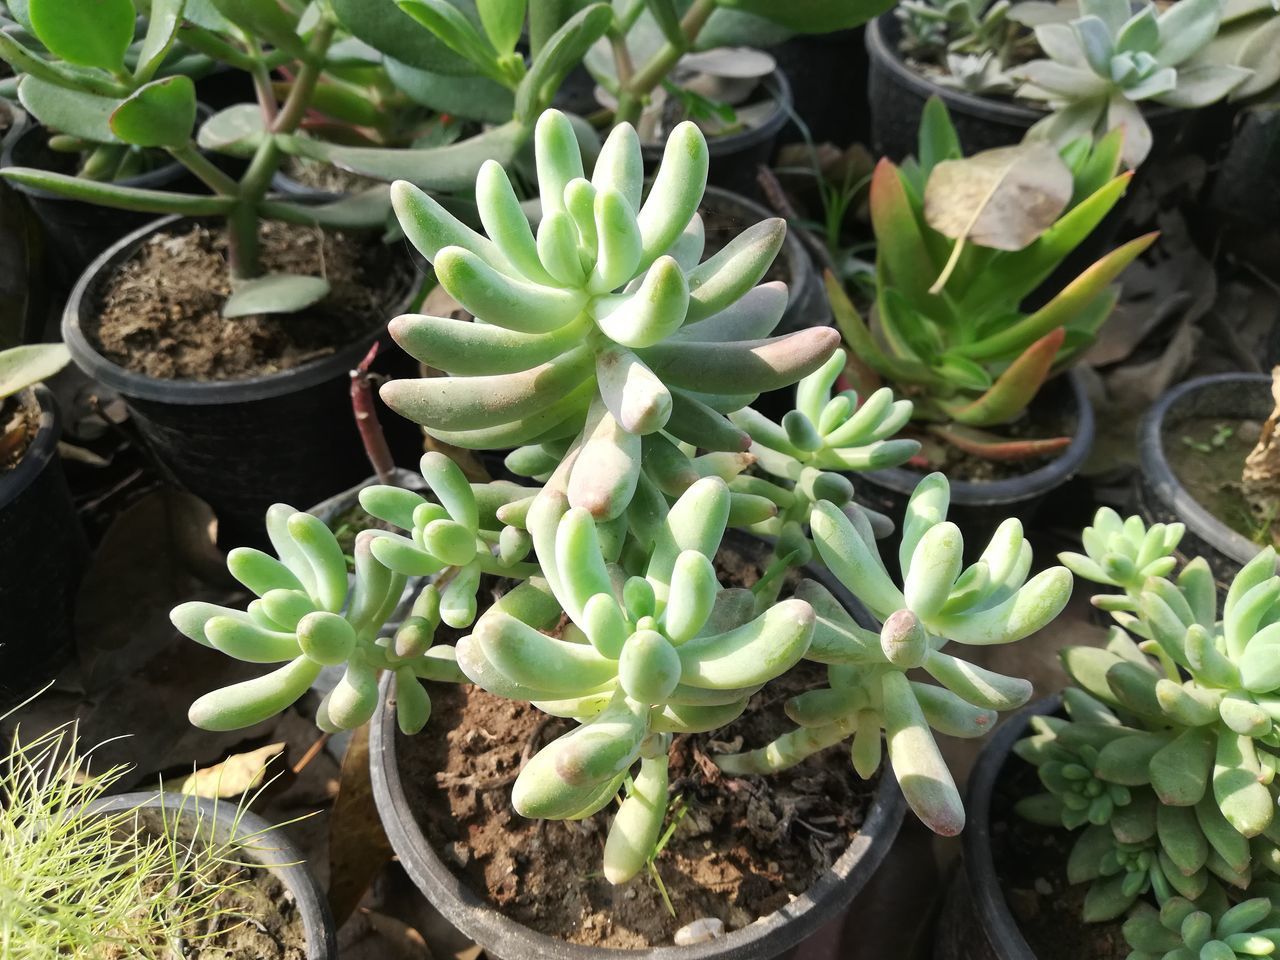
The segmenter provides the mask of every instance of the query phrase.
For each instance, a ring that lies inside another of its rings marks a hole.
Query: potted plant
[[[1128,130],[1124,151],[1125,164],[1136,168],[1152,149],[1154,123],[1162,142],[1176,138],[1185,112],[1221,100],[1250,75],[1249,69],[1230,64],[1205,64],[1191,59],[1215,37],[1223,11],[1219,0],[1199,0],[1160,12],[1151,4],[1133,13],[1126,2],[1100,3],[1075,10],[1041,4],[924,1],[903,6],[897,17],[883,16],[869,26],[867,40],[872,62],[873,143],[891,157],[900,158],[909,151],[911,132],[926,99],[939,95],[954,113],[967,150],[975,150],[1019,142],[1028,130],[1061,146],[1084,134],[1098,135],[1123,126]]]
[[[926,441],[925,460],[952,476],[954,504],[969,508],[965,520],[988,534],[1010,509],[1030,512],[1042,496],[1067,480],[1083,462],[1092,439],[1092,414],[1082,387],[1068,375],[1055,378],[1089,344],[1117,301],[1112,282],[1157,236],[1151,233],[1126,243],[1080,271],[1069,262],[1070,281],[1060,284],[1055,273],[1122,197],[1130,177],[1119,173],[1120,134],[1112,134],[1095,145],[1082,139],[1063,151],[1035,141],[964,157],[942,101],[931,100],[921,121],[919,159],[899,167],[883,159],[873,175],[870,191],[871,220],[878,240],[872,323],[867,324],[832,276],[827,279],[836,320],[858,360],[913,401],[917,435]],[[881,508],[894,514],[919,479],[911,470],[886,470],[865,477]],[[1060,419],[1055,427],[1041,420],[1047,410]],[[1026,309],[1034,295],[1041,305]]]
[[[4,758],[5,812],[0,824],[6,855],[0,874],[9,897],[3,926],[6,948],[18,957],[43,958],[123,954],[160,960],[212,956],[249,960],[299,958],[326,960],[338,957],[334,927],[323,892],[283,832],[247,810],[252,795],[241,805],[170,792],[107,795],[128,769],[120,766],[101,771],[87,769],[93,750],[80,752],[75,725],[65,725],[27,741],[16,735]]]
[[[972,784],[971,804],[992,814],[987,829],[973,833],[966,847],[966,875],[978,907],[977,919],[997,956],[1120,956],[1126,942],[1132,958],[1265,956],[1274,950],[1274,796],[1268,771],[1274,758],[1269,714],[1278,662],[1268,638],[1280,581],[1275,576],[1275,551],[1269,547],[1246,565],[1231,583],[1220,609],[1212,571],[1201,556],[1181,566],[1171,554],[1182,537],[1181,525],[1151,524],[1103,509],[1082,536],[1086,553],[1060,556],[1076,574],[1122,591],[1092,598],[1117,618],[1106,648],[1072,647],[1063,652],[1063,662],[1074,683],[1061,697],[1066,712],[1046,704],[1014,724],[980,761]],[[1038,911],[1028,903],[1015,920],[996,875],[1008,878],[1038,876]],[[1030,861],[1015,869],[1010,858]]]
[[[1235,373],[1196,377],[1168,390],[1144,416],[1139,433],[1140,471],[1136,479],[1136,498],[1141,513],[1150,522],[1180,522],[1186,524],[1188,553],[1204,557],[1220,581],[1227,582],[1266,545],[1274,544],[1273,528],[1276,512],[1269,465],[1276,400],[1273,378],[1266,374]]]
[[[9,706],[48,681],[74,651],[72,620],[75,593],[88,553],[57,453],[59,435],[58,414],[51,393],[39,383],[59,371],[70,360],[66,348],[59,344],[19,346],[0,352],[0,534],[6,547],[0,553],[0,609],[4,609],[6,641],[0,648],[0,705]]]
[[[237,549],[227,557],[230,572],[257,597],[246,612],[193,601],[172,611],[181,633],[242,659],[283,664],[267,675],[203,695],[190,709],[197,726],[229,730],[269,717],[302,695],[325,664],[340,665],[344,675],[317,710],[322,729],[344,729],[376,719],[380,671],[387,710],[373,728],[374,787],[389,835],[414,879],[452,922],[495,953],[597,956],[596,945],[653,947],[653,956],[771,956],[801,940],[850,899],[884,853],[899,816],[895,779],[883,773],[870,797],[844,759],[820,752],[856,731],[857,774],[876,776],[881,727],[888,729],[891,761],[909,801],[936,830],[954,833],[964,819],[929,731],[980,736],[1000,709],[1025,701],[1030,687],[939,653],[945,638],[984,643],[1015,641],[1049,622],[1067,601],[1071,575],[1057,567],[1025,583],[1031,554],[1013,520],[976,570],[961,572],[959,530],[946,521],[946,479],[930,477],[913,501],[903,587],[888,579],[874,543],[875,518],[855,505],[845,472],[910,456],[917,444],[890,438],[911,412],[890,398],[862,406],[831,390],[844,361],[829,327],[770,337],[787,299],[777,284],[757,285],[782,242],[782,221],[760,223],[705,261],[698,208],[707,169],[707,144],[694,124],[677,127],[647,198],[638,135],[626,124],[613,129],[588,180],[569,119],[551,110],[537,122],[535,148],[544,218],[535,238],[498,163],[484,166],[476,198],[490,236],[469,231],[420,190],[400,182],[391,191],[402,226],[452,296],[484,323],[409,314],[391,322],[398,343],[444,376],[385,383],[383,399],[442,441],[468,450],[513,446],[505,465],[529,483],[469,484],[455,462],[434,451],[420,465],[433,499],[395,486],[371,486],[360,493],[362,507],[391,526],[357,534],[351,587],[341,549],[320,520],[278,505],[266,517],[276,555]],[[796,851],[804,871],[743,863],[772,876],[760,924],[682,876],[663,879],[655,860],[667,847],[707,849],[678,834],[683,809],[703,818],[711,794],[735,810],[762,793],[726,782],[795,766],[780,782],[816,777],[837,829],[826,862]],[[514,752],[503,768],[511,802],[426,815],[408,799],[432,788],[408,755],[416,748],[436,751],[447,782],[478,783],[475,717],[488,710],[489,741]],[[585,923],[557,930],[561,909],[537,908],[549,896],[581,903],[642,875],[679,886],[667,920],[655,897],[646,898],[640,936]],[[792,733],[753,696],[763,688],[804,691],[812,673],[783,677],[805,659],[830,666],[831,689],[795,698],[789,712],[803,728]],[[501,875],[536,842],[546,849],[528,881],[534,902],[506,910]],[[776,425],[745,407],[755,393],[798,381],[798,410]],[[380,631],[412,577],[428,577],[406,618],[386,637]],[[583,822],[603,844],[604,880],[592,876],[601,851],[568,826],[536,831],[524,819]],[[494,879],[463,870],[479,833],[491,837]],[[458,726],[443,737],[417,737],[434,710]],[[944,687],[909,683],[904,670],[924,663]],[[611,825],[587,820],[625,793]],[[726,537],[731,526],[770,535],[773,542]],[[542,728],[554,722],[564,734],[538,749]],[[842,800],[855,803],[865,819],[859,835]],[[785,734],[773,747],[744,737]],[[451,683],[428,694],[420,680]]]

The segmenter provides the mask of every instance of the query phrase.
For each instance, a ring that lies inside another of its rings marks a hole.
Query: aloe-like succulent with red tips
[[[1155,233],[1141,236],[1104,255],[1032,311],[1021,307],[1100,223],[1124,193],[1132,174],[1119,172],[1122,145],[1119,131],[1093,144],[1084,138],[1061,150],[1031,142],[964,157],[945,107],[936,98],[927,105],[921,124],[918,156],[898,166],[884,158],[875,169],[870,190],[870,212],[877,243],[874,308],[868,324],[833,277],[826,279],[836,318],[851,348],[866,365],[914,402],[914,419],[937,438],[975,456],[997,460],[1015,460],[1050,454],[1068,445],[1071,438],[1009,439],[994,429],[1020,419],[1045,382],[1088,348],[1119,296],[1113,282],[1155,239]]]

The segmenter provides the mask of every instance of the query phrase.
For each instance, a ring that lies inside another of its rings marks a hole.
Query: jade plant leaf
[[[225,318],[232,318],[260,314],[294,313],[316,303],[327,295],[330,289],[328,281],[320,277],[278,273],[271,273],[260,277],[236,282],[233,293],[225,301],[222,313]]]
[[[476,6],[486,35],[492,44],[500,54],[509,54],[514,50],[523,30],[526,7],[526,0],[476,0]]]
[[[179,147],[189,142],[196,116],[196,95],[193,81],[185,75],[174,75],[144,85],[121,103],[111,115],[109,122],[112,132],[124,142],[141,147]]]
[[[355,37],[383,53],[415,68],[458,76],[475,75],[475,67],[401,10],[394,0],[333,0],[332,7],[339,20]],[[538,6],[550,0],[540,0]]]
[[[212,4],[223,16],[242,29],[249,32],[258,40],[266,42],[295,59],[305,59],[307,55],[306,47],[297,31],[297,19],[275,0],[211,0]]]
[[[255,104],[244,103],[235,105],[218,112],[202,125],[197,136],[197,143],[203,149],[236,156],[251,156],[266,135],[266,123],[261,109]]]
[[[0,401],[34,384],[52,376],[69,362],[70,355],[65,345],[59,343],[23,345],[0,352]]]
[[[148,25],[138,56],[134,72],[135,79],[145,81],[152,77],[170,50],[183,19],[185,0],[151,0],[147,21]]]
[[[513,92],[490,78],[478,76],[463,76],[418,68],[387,56],[383,61],[388,76],[393,84],[415,102],[440,112],[462,115],[475,120],[494,123],[501,123],[511,119],[514,108]]]
[[[517,89],[516,110],[518,117],[530,122],[549,105],[564,78],[573,67],[580,62],[587,52],[605,33],[613,23],[613,12],[607,4],[592,4],[569,18],[543,46]]]
[[[123,69],[124,56],[133,38],[136,13],[131,0],[92,0],[86,3],[81,0],[29,0],[27,12],[33,31],[46,48],[58,58],[80,66],[94,67],[113,73]]]
[[[119,104],[119,100],[56,85],[34,76],[27,75],[22,78],[18,90],[19,102],[35,117],[49,129],[94,143],[112,143],[118,141],[110,127],[109,118]]]

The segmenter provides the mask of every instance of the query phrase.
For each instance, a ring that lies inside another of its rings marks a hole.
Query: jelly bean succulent
[[[1111,282],[1156,239],[1154,234],[1140,237],[1107,254],[1060,289],[1039,308],[1025,313],[1020,305],[1045,282],[1112,209],[1127,187],[1129,175],[1118,175],[1120,136],[1110,136],[1095,146],[1083,139],[1060,151],[1031,142],[963,157],[944,104],[935,98],[926,105],[921,127],[918,158],[899,167],[883,159],[873,174],[870,196],[872,222],[878,241],[872,324],[867,324],[832,276],[826,281],[837,320],[853,353],[914,403],[914,416],[934,438],[980,457],[1009,460],[1049,454],[1066,446],[1071,439],[1009,440],[993,430],[1022,416],[1045,382],[1085,350],[1111,312],[1118,296]]]
[[[376,708],[376,672],[394,670],[394,701],[401,730],[420,730],[431,706],[420,680],[464,682],[570,722],[570,728],[522,765],[511,793],[514,810],[527,817],[576,820],[604,810],[621,796],[604,849],[607,880],[624,883],[650,862],[668,809],[668,754],[674,734],[716,731],[742,714],[754,694],[805,657],[833,665],[833,696],[845,710],[791,739],[794,760],[854,733],[859,770],[869,776],[878,762],[880,728],[890,729],[890,756],[918,810],[941,829],[959,829],[958,796],[924,781],[948,777],[927,729],[979,735],[1001,708],[1023,702],[1030,688],[938,652],[943,638],[981,644],[1016,640],[1055,616],[1070,586],[1060,569],[1025,583],[1031,556],[1014,521],[973,568],[961,573],[959,533],[945,522],[946,481],[929,477],[912,505],[905,595],[876,564],[869,518],[853,502],[847,472],[902,461],[918,444],[892,438],[912,409],[885,389],[865,398],[831,392],[845,359],[828,328],[770,338],[787,302],[785,285],[760,282],[782,239],[782,221],[759,224],[704,261],[698,205],[707,173],[707,144],[692,123],[677,128],[646,197],[636,132],[615,127],[588,178],[570,119],[550,111],[538,120],[534,140],[543,218],[532,228],[501,165],[485,164],[478,175],[477,203],[487,237],[466,227],[408,182],[393,184],[392,197],[406,235],[433,264],[442,287],[476,316],[474,322],[411,314],[390,324],[397,342],[443,375],[388,382],[384,399],[440,441],[464,448],[506,451],[504,464],[526,482],[469,483],[452,459],[433,451],[421,459],[425,491],[371,485],[358,496],[365,510],[392,528],[358,533],[351,585],[334,540],[316,518],[276,506],[267,523],[280,560],[250,550],[231,553],[231,570],[257,597],[245,613],[201,603],[184,604],[172,616],[182,633],[247,660],[286,663],[273,674],[205,696],[191,708],[196,723],[221,728],[255,722],[293,703],[328,663],[344,667],[343,678],[318,709],[325,730],[366,723]],[[722,582],[715,562],[728,529],[756,530],[777,536],[752,590]],[[827,562],[886,623],[883,638],[841,607],[854,601],[806,583],[782,597],[797,568],[816,557]],[[775,425],[747,406],[757,393],[798,383],[798,410]],[[922,663],[947,688],[913,684],[904,671]],[[746,775],[762,765],[724,756],[724,770]],[[464,633],[453,645],[435,642],[439,624]]]
[[[1035,27],[1036,38],[1046,57],[1016,68],[1015,73],[1024,80],[1018,96],[1044,101],[1055,111],[1032,128],[1032,134],[1063,145],[1083,135],[1091,136],[1114,130],[1124,130],[1124,160],[1131,168],[1140,165],[1151,150],[1152,133],[1141,105],[1148,103],[1185,110],[1203,107],[1223,98],[1252,75],[1251,69],[1227,63],[1188,63],[1216,37],[1223,11],[1222,0],[1184,0],[1161,9],[1151,2],[1140,5],[1135,13],[1128,0],[1081,0],[1078,17],[1067,23],[1041,23]]]
[[[1092,883],[1084,905],[1086,920],[1110,919],[1147,897],[1163,908],[1159,918],[1149,906],[1139,908],[1125,929],[1138,956],[1234,957],[1231,938],[1256,926],[1270,910],[1238,927],[1230,920],[1214,934],[1219,919],[1244,917],[1227,911],[1232,899],[1270,897],[1267,877],[1280,872],[1274,776],[1280,737],[1280,657],[1272,635],[1280,615],[1280,588],[1275,551],[1268,547],[1235,576],[1219,609],[1217,586],[1204,558],[1191,559],[1175,575],[1176,559],[1169,555],[1181,538],[1182,525],[1145,524],[1103,508],[1083,536],[1086,554],[1064,553],[1060,559],[1078,575],[1125,592],[1094,597],[1094,603],[1117,619],[1105,648],[1077,647],[1064,650],[1063,662],[1076,687],[1063,694],[1067,717],[1034,717],[1031,734],[1014,751],[1035,765],[1045,792],[1020,801],[1017,811],[1037,823],[1082,830],[1068,862],[1068,880]],[[1199,916],[1186,930],[1180,926],[1193,909]]]
[[[964,805],[930,729],[952,736],[980,737],[993,727],[998,711],[1020,707],[1030,697],[1031,683],[989,671],[942,651],[947,642],[979,646],[1012,643],[1038,631],[1060,613],[1071,593],[1071,575],[1064,567],[1053,567],[1027,580],[1033,555],[1016,518],[1004,521],[978,560],[964,567],[962,532],[946,518],[950,484],[939,472],[922,479],[907,505],[899,554],[902,578],[895,583],[882,560],[868,521],[856,505],[842,511],[827,501],[816,504],[811,519],[813,538],[829,571],[882,625],[878,631],[858,623],[835,595],[817,581],[807,581],[796,591],[818,614],[808,659],[828,664],[828,686],[798,695],[786,704],[787,715],[800,726],[767,746],[716,761],[730,773],[764,772],[787,768],[814,752],[851,737],[853,766],[862,777],[870,777],[880,764],[880,730],[885,732],[891,766],[913,811],[935,832],[953,836],[964,827]],[[908,678],[908,671],[923,669],[938,685]]]
[[[1169,898],[1158,911],[1148,904],[1140,904],[1123,928],[1125,938],[1132,950],[1127,960],[1248,960],[1255,957],[1272,955],[1280,944],[1280,915],[1273,906],[1280,894],[1280,886],[1268,883],[1256,884],[1259,895],[1230,906],[1224,899],[1209,903],[1193,902],[1181,897]]]

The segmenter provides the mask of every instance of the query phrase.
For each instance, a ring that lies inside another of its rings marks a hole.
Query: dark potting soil
[[[224,229],[198,225],[183,233],[153,235],[104,283],[86,333],[105,357],[132,371],[161,379],[230,380],[282,371],[329,355],[387,321],[395,306],[394,300],[407,285],[410,267],[404,258],[381,244],[376,234],[334,232],[280,223],[266,223],[260,231],[264,270],[326,276],[332,289],[324,301],[296,314],[222,318],[221,308],[231,289]]]
[[[1245,494],[1241,479],[1246,459],[1258,441],[1262,427],[1258,421],[1209,417],[1187,419],[1166,427],[1162,437],[1163,447],[1173,472],[1194,499],[1230,528],[1260,545],[1280,545],[1280,518],[1250,500]]]
[[[290,157],[284,163],[283,172],[291,179],[302,185],[321,192],[337,194],[356,192],[380,185],[379,181],[372,180],[327,164],[298,157]]]
[[[1078,833],[1047,828],[1028,822],[1015,813],[1013,807],[1020,798],[1042,791],[1033,767],[1011,756],[994,788],[991,805],[991,845],[995,868],[1006,902],[1033,954],[1040,960],[1125,960],[1130,951],[1122,933],[1123,919],[1087,925],[1081,918],[1088,884],[1068,884],[1065,866]]]
[[[203,929],[191,931],[183,960],[307,960],[307,944],[302,918],[295,901],[282,882],[266,869],[225,864],[218,868],[222,875],[214,878],[232,884],[215,902],[214,906],[219,915]]]
[[[39,406],[29,391],[23,391],[0,401],[0,476],[15,468],[29,448],[38,432],[40,412]]]
[[[786,698],[824,684],[826,668],[805,661],[755,695],[741,718],[711,734],[676,735],[671,746],[668,825],[678,817],[675,832],[654,863],[676,914],[668,913],[656,882],[645,873],[615,888],[602,877],[602,855],[613,808],[580,822],[523,819],[510,804],[510,790],[524,760],[572,726],[572,721],[549,717],[530,705],[500,698],[473,686],[430,685],[434,712],[426,735],[398,739],[399,764],[409,803],[428,841],[470,887],[507,916],[538,931],[576,943],[621,948],[670,944],[677,929],[699,918],[717,917],[732,931],[781,908],[808,889],[842,855],[863,822],[877,786],[855,775],[845,747],[831,747],[783,773],[767,777],[726,778],[710,759],[715,753],[760,747],[793,727],[782,710]],[[716,561],[722,583],[750,586],[759,575],[755,564],[723,550]]]

